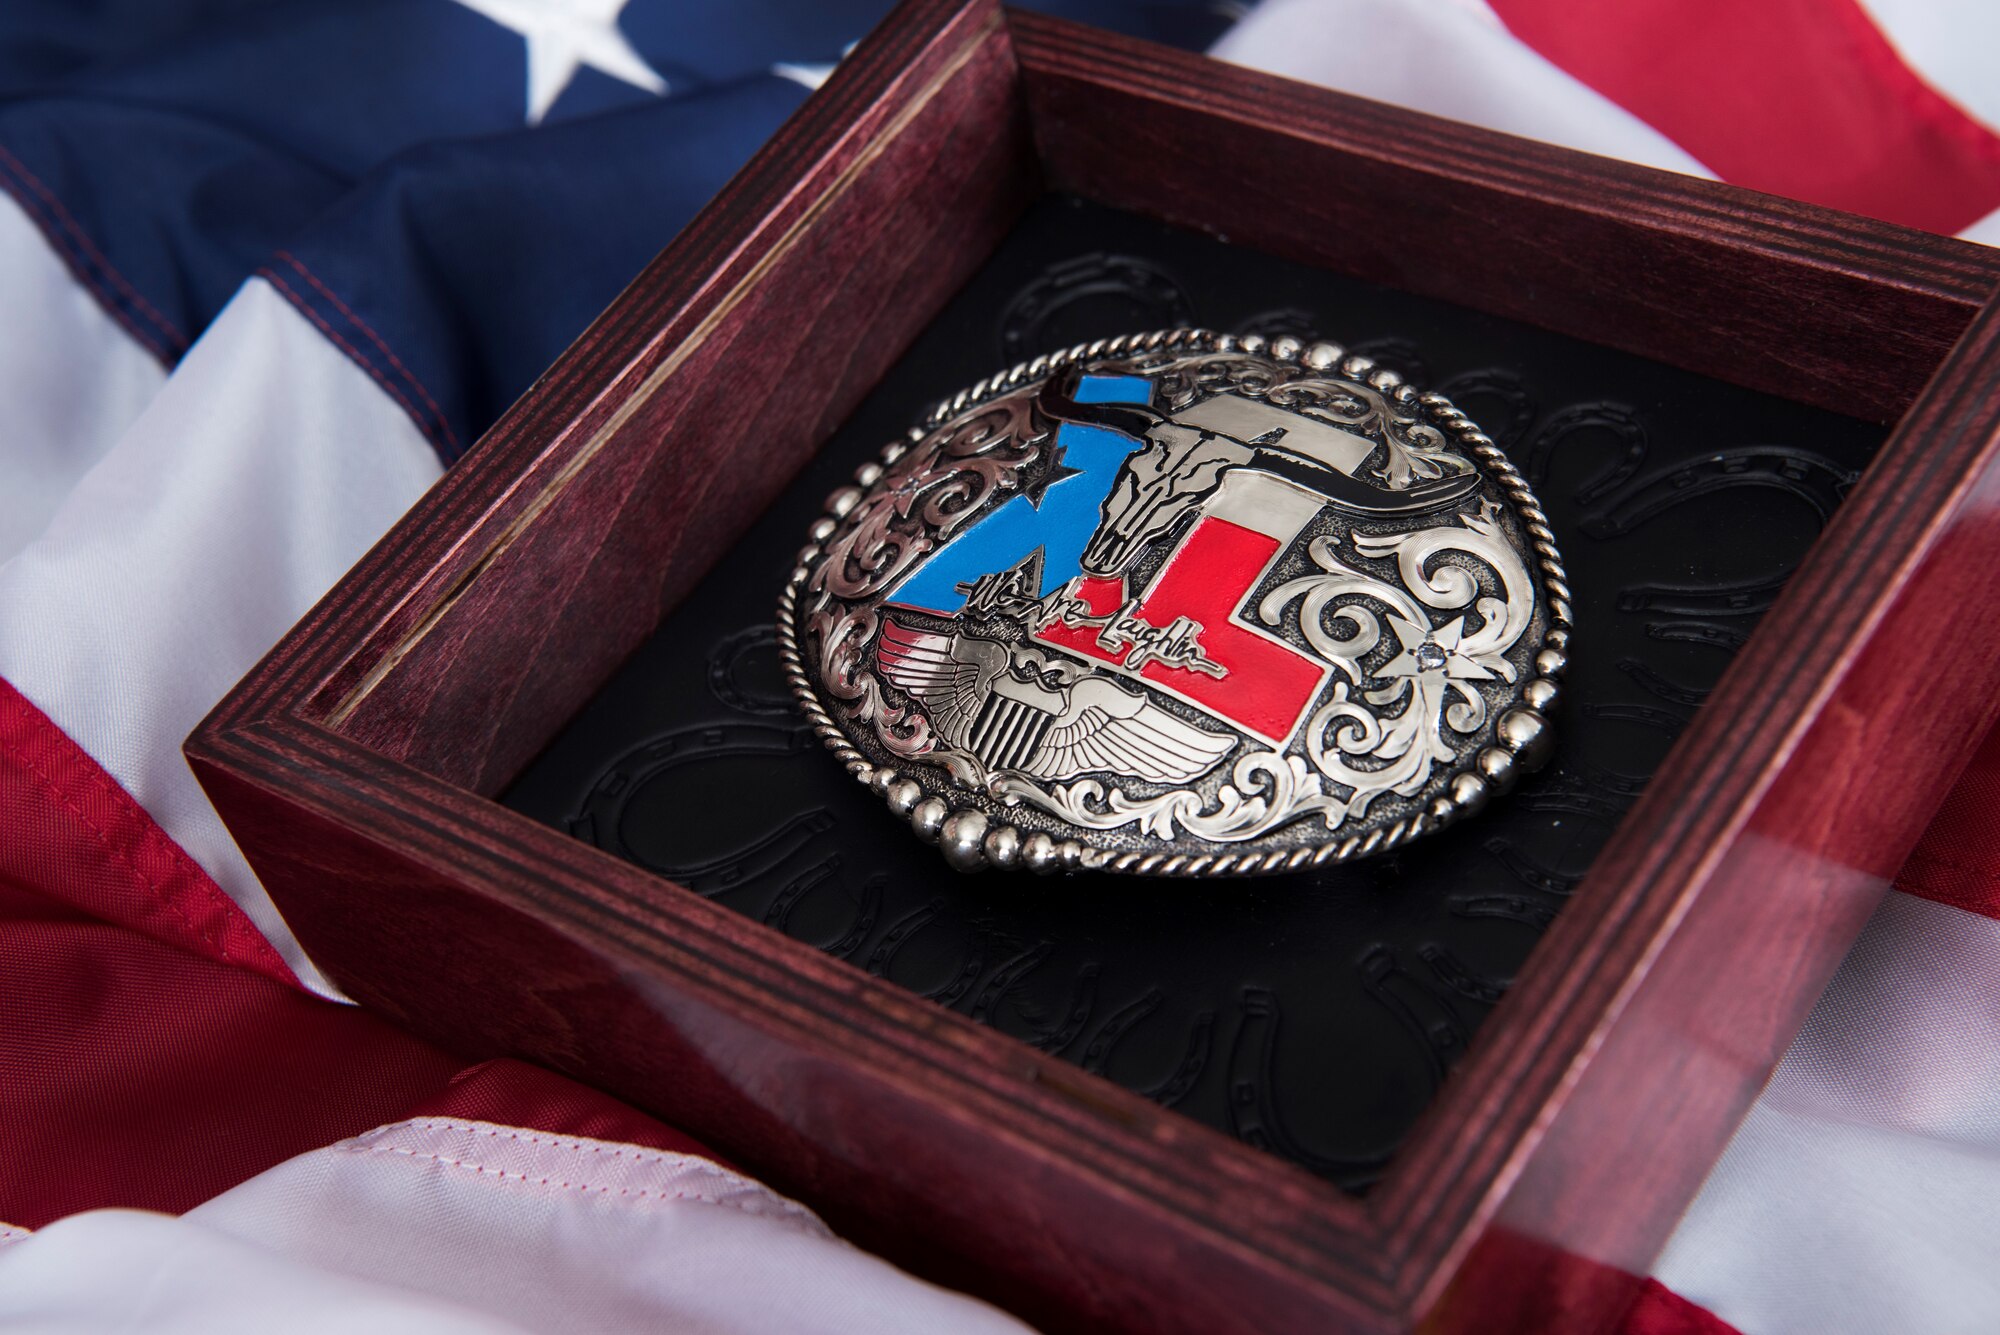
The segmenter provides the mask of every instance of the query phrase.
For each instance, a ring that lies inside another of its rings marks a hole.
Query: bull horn
[[[1061,369],[1047,379],[1038,395],[1037,406],[1044,415],[1056,422],[1069,422],[1106,428],[1137,440],[1144,440],[1150,428],[1170,419],[1149,406],[1130,402],[1085,403],[1073,397],[1080,378],[1080,369],[1073,365]]]
[[[1470,473],[1420,482],[1398,491],[1327,466],[1280,451],[1267,449],[1257,451],[1257,456],[1247,467],[1289,480],[1357,512],[1385,516],[1412,513],[1438,507],[1467,495],[1481,484],[1480,474]]]

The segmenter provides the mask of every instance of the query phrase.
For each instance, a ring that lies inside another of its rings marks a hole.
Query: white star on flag
[[[822,86],[837,67],[838,61],[823,63],[798,63],[782,62],[772,65],[771,70],[774,75],[794,81],[809,89],[815,90]],[[840,52],[839,60],[843,60],[854,50],[856,43],[850,41]]]
[[[629,43],[616,22],[628,0],[456,0],[461,5],[523,36],[527,49],[527,124],[538,124],[584,64],[631,85],[664,96],[669,85]]]

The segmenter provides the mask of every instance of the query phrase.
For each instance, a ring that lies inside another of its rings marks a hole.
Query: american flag
[[[1005,1314],[892,1269],[667,1126],[559,1077],[508,1061],[469,1068],[344,1002],[299,948],[186,770],[179,742],[222,694],[508,405],[780,123],[887,8],[881,0],[13,0],[0,14],[0,1169],[0,1330],[1019,1330]],[[1038,8],[1458,119],[2000,245],[2000,9],[1985,0],[1631,0],[1589,7],[1546,0],[1045,0]],[[1670,1242],[1628,1332],[2000,1330],[2000,1282],[1988,1225],[2000,1168],[2000,742],[1975,761]]]

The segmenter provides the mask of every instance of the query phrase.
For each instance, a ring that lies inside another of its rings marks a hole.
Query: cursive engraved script
[[[965,613],[975,616],[989,615],[1026,616],[1033,614],[1040,605],[1041,554],[1039,548],[1028,559],[1005,571],[982,574],[973,581],[957,584],[956,591],[966,596]]]
[[[1168,667],[1194,671],[1219,679],[1227,676],[1227,668],[1211,659],[1200,645],[1203,623],[1183,614],[1162,628],[1137,616],[1138,600],[1130,599],[1109,614],[1095,615],[1090,602],[1074,592],[1076,580],[1045,598],[1038,617],[1037,630],[1058,623],[1074,628],[1096,628],[1098,646],[1114,655],[1131,648],[1122,665],[1133,672],[1154,661]]]

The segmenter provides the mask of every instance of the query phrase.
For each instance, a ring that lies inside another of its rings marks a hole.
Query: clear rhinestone
[[[1447,653],[1435,643],[1427,642],[1415,648],[1415,661],[1420,671],[1433,671],[1443,668],[1447,661]]]

